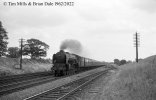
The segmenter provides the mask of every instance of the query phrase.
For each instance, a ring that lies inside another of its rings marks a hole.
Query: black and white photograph
[[[0,0],[0,100],[156,100],[156,22],[156,0]]]

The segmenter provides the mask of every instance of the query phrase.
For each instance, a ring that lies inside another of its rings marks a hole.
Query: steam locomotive
[[[60,51],[53,55],[53,61],[52,59],[53,65],[53,67],[51,69],[54,73],[55,76],[61,76],[69,74],[78,72],[79,70],[83,68],[87,68],[88,66],[90,67],[92,66],[103,65],[103,64],[95,60],[90,59],[88,58],[82,57],[78,55],[69,53],[70,52],[65,52],[62,50],[60,50]]]

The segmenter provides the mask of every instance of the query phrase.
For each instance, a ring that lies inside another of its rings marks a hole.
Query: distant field
[[[13,75],[17,74],[30,73],[44,71],[46,71],[50,70],[51,66],[52,66],[51,61],[52,60],[36,60],[24,59],[23,62],[23,68],[21,69],[19,69],[20,65],[19,66],[20,62],[19,64],[19,59],[11,58],[5,58],[1,57],[0,60],[0,76]]]
[[[147,58],[143,60],[142,60],[138,63],[133,63],[121,66],[119,66],[119,72],[117,72],[116,76],[114,76],[112,80],[110,82],[107,87],[103,92],[102,97],[101,95],[101,100],[156,100],[156,56],[152,56]]]

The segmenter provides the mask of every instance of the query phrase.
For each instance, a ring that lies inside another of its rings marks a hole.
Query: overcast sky
[[[9,47],[19,46],[19,39],[22,38],[26,39],[35,38],[47,43],[50,47],[48,51],[48,58],[52,58],[50,57],[59,50],[61,42],[66,39],[74,39],[80,42],[83,47],[83,51],[82,55],[88,57],[98,60],[105,61],[112,61],[116,58],[121,59],[131,60],[135,60],[135,49],[133,45],[133,36],[136,31],[140,33],[140,37],[139,58],[144,58],[156,54],[156,5],[156,0],[61,0],[59,1],[64,1],[68,2],[70,1],[74,2],[74,6],[69,7],[65,7],[48,6],[50,7],[43,6],[39,7],[39,6],[32,7],[26,6],[4,6],[3,3],[9,1],[15,2],[19,1],[23,1],[27,2],[33,0],[0,0],[0,21],[2,21],[3,26],[8,33],[9,39]],[[48,1],[46,0],[35,0],[37,2]],[[48,0],[53,2],[58,0]]]

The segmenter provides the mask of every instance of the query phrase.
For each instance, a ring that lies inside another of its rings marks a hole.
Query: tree
[[[27,42],[23,47],[23,55],[27,55],[31,57],[31,59],[36,59],[41,57],[45,57],[47,54],[47,49],[49,49],[49,46],[45,43],[37,39],[28,39]]]
[[[128,60],[127,63],[132,63],[132,61],[130,60]]]
[[[123,65],[127,63],[126,60],[124,60],[124,59],[120,61],[120,65]]]
[[[8,38],[6,30],[3,28],[2,23],[0,20],[0,57],[6,55],[7,47],[8,41],[7,43]]]
[[[8,51],[7,57],[14,58],[18,58],[20,56],[19,52],[19,48],[17,47],[10,47],[9,46]]]
[[[114,64],[119,65],[120,65],[120,60],[118,59],[114,59]]]

